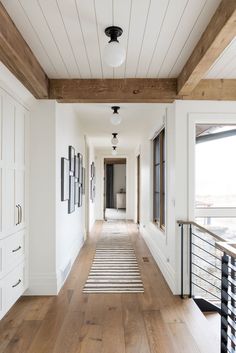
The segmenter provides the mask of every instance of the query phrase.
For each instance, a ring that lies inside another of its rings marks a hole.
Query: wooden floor
[[[134,245],[139,264],[144,285],[145,292],[136,294],[83,294],[82,289],[87,277],[93,257],[96,242],[100,235],[103,223],[98,222],[76,261],[70,275],[60,293],[57,297],[22,297],[0,323],[0,353],[119,353],[219,353],[219,343],[208,321],[191,300],[183,300],[172,295],[135,225],[127,222],[127,229]],[[116,223],[112,223],[115,228]]]

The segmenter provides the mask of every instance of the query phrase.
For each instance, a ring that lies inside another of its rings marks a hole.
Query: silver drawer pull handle
[[[20,245],[18,248],[12,250],[13,253],[18,251],[22,248],[21,247]]]
[[[12,288],[14,288],[18,286],[21,282],[20,278],[17,283],[13,285],[12,284]]]

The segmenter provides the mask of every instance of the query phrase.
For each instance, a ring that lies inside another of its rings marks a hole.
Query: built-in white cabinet
[[[119,209],[125,209],[126,207],[126,193],[117,193],[116,196],[116,208]]]
[[[27,131],[29,115],[28,111],[20,104],[3,90],[0,89],[0,320],[25,290],[27,282],[26,278],[27,256],[26,245],[28,244],[27,239],[27,176]]]

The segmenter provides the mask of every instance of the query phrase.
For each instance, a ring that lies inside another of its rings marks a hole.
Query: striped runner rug
[[[121,235],[112,235],[102,238],[97,244],[96,250],[92,265],[86,282],[83,291],[85,293],[133,293],[144,292],[143,285],[135,253],[131,241],[125,235],[119,234]]]

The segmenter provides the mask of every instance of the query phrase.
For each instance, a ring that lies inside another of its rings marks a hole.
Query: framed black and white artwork
[[[86,173],[85,175],[86,172],[84,167],[81,169],[83,169],[82,176],[82,190],[83,196],[85,193],[85,187]]]
[[[74,170],[75,170],[74,174],[77,179],[79,179],[80,173],[80,165],[79,156],[77,155],[75,155],[74,160],[74,165],[75,163]]]
[[[68,208],[68,212],[69,214],[74,212],[75,210],[75,177],[73,176],[69,176],[69,195]]]
[[[83,157],[81,153],[78,153],[77,155],[79,162],[79,172],[78,179],[80,184],[82,184],[83,172]]]
[[[65,158],[61,158],[61,201],[65,201],[69,200],[69,164],[69,160]]]
[[[79,189],[79,205],[78,203],[79,207],[82,207],[83,194],[82,190],[82,186],[80,184]]]
[[[74,194],[75,196],[74,201],[75,205],[79,206],[80,198],[79,194],[80,190],[80,186],[78,181],[75,181],[75,194]]]
[[[70,170],[71,174],[73,174],[74,176],[75,170],[75,150],[73,146],[69,146],[69,158]]]

